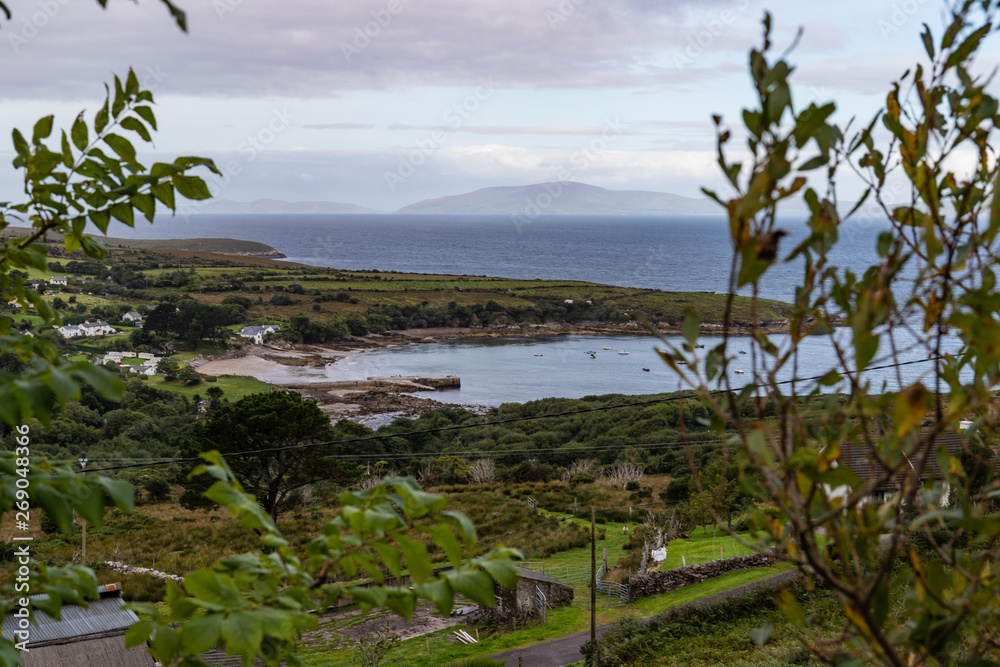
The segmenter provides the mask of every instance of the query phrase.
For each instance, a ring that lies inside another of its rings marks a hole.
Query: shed
[[[139,620],[132,611],[124,609],[120,584],[109,584],[99,587],[100,599],[89,602],[88,606],[63,606],[59,621],[41,612],[35,612],[26,649],[21,654],[26,667],[152,667],[155,663],[143,646],[125,650],[124,635],[129,626]],[[18,619],[8,614],[0,627],[5,638],[17,640],[14,633]]]
[[[498,586],[495,593],[496,603],[494,609],[483,609],[480,613],[487,617],[494,617],[502,621],[516,619],[518,623],[537,613],[536,602],[536,587],[546,596],[548,608],[572,604],[574,595],[572,587],[551,577],[524,567],[517,567],[518,581],[514,589]]]

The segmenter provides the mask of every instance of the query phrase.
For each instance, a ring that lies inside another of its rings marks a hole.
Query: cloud
[[[306,124],[301,126],[306,129],[329,130],[347,130],[372,129],[376,127],[376,124],[367,123],[345,122],[340,122],[338,123]]]
[[[599,135],[604,129],[603,127],[555,125],[539,126],[493,125],[464,125],[457,128],[447,125],[416,125],[401,123],[394,123],[387,126],[391,130],[411,130],[451,132],[456,132],[486,135],[557,135],[588,136]],[[619,134],[629,134],[628,130],[623,130]]]
[[[36,26],[29,6],[4,27],[0,47],[10,49],[0,81],[7,97],[92,98],[109,71],[122,73],[127,67],[158,67],[168,74],[167,87],[170,93],[216,96],[334,97],[352,89],[384,89],[396,86],[467,86],[491,74],[504,86],[565,88],[626,87],[670,75],[661,66],[667,49],[691,31],[683,19],[695,0],[611,0],[601,3],[582,0],[365,0],[347,3],[318,0],[286,0],[281,3],[217,0],[188,4],[190,35],[179,32],[158,3],[113,3],[103,11],[94,2],[53,3],[55,14]],[[697,7],[721,8],[747,5],[749,0],[717,0]],[[742,12],[741,21],[755,12]]]

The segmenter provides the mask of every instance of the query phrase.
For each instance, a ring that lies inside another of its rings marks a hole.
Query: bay
[[[713,216],[645,217],[607,216],[545,216],[520,225],[509,216],[318,215],[198,215],[159,219],[156,224],[112,232],[127,238],[232,238],[266,243],[287,255],[287,261],[344,269],[372,269],[420,273],[496,276],[523,279],[567,279],[672,291],[727,292],[731,254],[727,219]],[[658,342],[653,337],[568,337],[535,339],[495,339],[451,340],[381,349],[347,357],[327,369],[282,369],[282,381],[302,382],[363,379],[375,375],[459,375],[463,388],[426,394],[444,402],[494,405],[556,396],[573,398],[606,393],[643,394],[674,391],[687,388],[654,352]],[[883,226],[866,219],[843,225],[833,261],[858,273],[877,259],[874,243]],[[803,342],[795,378],[817,377],[838,364],[829,341],[821,336]],[[802,261],[777,262],[761,285],[761,297],[790,301],[802,274]],[[893,390],[920,377],[928,383],[931,364],[924,362],[896,369],[875,370],[866,374],[874,391]],[[809,233],[804,221],[790,218],[779,223],[790,235],[783,240],[781,256],[785,256]],[[743,366],[746,373],[730,375],[735,387],[755,380],[749,357],[738,356],[739,339],[731,344],[736,366]],[[899,360],[919,362],[921,352],[905,352]],[[888,364],[890,346],[884,340],[879,353]],[[706,350],[719,341],[705,336]],[[897,339],[897,348],[906,350],[908,341]],[[779,346],[787,343],[785,336],[776,336]],[[779,379],[792,380],[791,369]],[[585,351],[596,351],[594,360]]]

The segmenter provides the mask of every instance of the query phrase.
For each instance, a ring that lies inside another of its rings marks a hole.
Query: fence
[[[590,565],[586,563],[550,567],[546,567],[544,561],[520,562],[520,566],[537,571],[573,588],[574,592],[573,605],[590,609],[590,600],[591,572]],[[598,606],[607,607],[616,607],[630,604],[630,591],[629,586],[615,582],[603,580],[605,570],[603,564],[597,569],[597,600]]]
[[[536,585],[535,590],[535,594],[536,608],[539,612],[543,624],[546,624],[547,618],[547,612],[546,612],[548,605],[547,598],[543,591]]]

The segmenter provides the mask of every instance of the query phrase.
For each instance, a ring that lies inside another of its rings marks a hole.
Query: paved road
[[[492,656],[497,659],[506,661],[506,667],[519,667],[519,657],[523,667],[562,667],[582,660],[580,649],[590,638],[590,630],[518,649],[511,650]],[[708,606],[761,587],[770,587],[796,577],[798,573],[794,570],[775,575],[771,577],[747,584],[691,602],[684,606]],[[612,624],[597,627],[597,635],[601,636]]]

